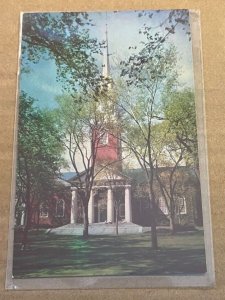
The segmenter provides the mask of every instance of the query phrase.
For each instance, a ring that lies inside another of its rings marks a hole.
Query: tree
[[[109,132],[116,135],[116,130],[119,129],[113,125],[115,120],[113,112],[114,107],[112,102],[108,101],[110,93],[109,91],[107,97],[105,97],[105,93],[98,95],[98,102],[94,101],[93,100],[94,95],[90,94],[88,95],[78,94],[72,97],[70,96],[58,97],[57,101],[59,105],[58,111],[56,117],[62,134],[62,138],[61,140],[68,154],[73,167],[76,173],[77,179],[75,183],[77,186],[79,195],[81,199],[83,208],[84,224],[83,235],[86,239],[88,236],[88,205],[94,180],[106,167],[116,163],[115,161],[102,163],[101,165],[96,165],[97,152],[100,147],[102,147],[101,140],[105,133]]]
[[[188,89],[183,89],[178,91],[174,91],[171,93],[166,93],[164,99],[163,109],[166,121],[170,132],[173,136],[177,146],[179,150],[183,149],[183,159],[186,165],[190,167],[195,171],[196,177],[198,179],[196,188],[198,192],[197,203],[196,202],[197,214],[197,219],[196,221],[198,225],[202,225],[203,221],[202,216],[201,193],[200,184],[199,165],[198,154],[197,131],[196,119],[195,102],[194,94],[192,90]]]
[[[90,38],[88,28],[93,25],[87,13],[25,13],[23,16],[22,41],[22,62],[23,66],[22,71],[29,71],[29,62],[38,63],[40,59],[54,59],[57,69],[57,79],[62,83],[64,88],[72,94],[78,89],[82,88],[86,90],[92,88],[97,84],[99,76],[98,70],[93,55],[100,53],[101,43],[96,42],[96,39]]]
[[[164,200],[168,210],[170,223],[171,232],[175,233],[175,219],[177,196],[181,191],[180,187],[184,179],[178,170],[179,166],[184,165],[194,168],[198,175],[198,161],[196,120],[194,96],[193,92],[189,89],[180,90],[172,89],[171,88],[168,94],[168,86],[166,86],[166,96],[162,93],[163,97],[161,105],[161,112],[160,117],[157,122],[152,123],[151,132],[151,144],[150,144],[153,167],[153,175],[158,183]],[[140,134],[140,128],[136,123],[133,129],[134,131],[133,142],[135,139],[135,135],[139,137],[136,143],[135,151],[141,153],[141,151],[145,154],[146,142]],[[199,193],[197,200],[197,211],[199,224],[201,224],[202,214],[201,215],[201,208],[200,181],[198,181],[199,185],[196,188]],[[140,115],[135,117],[141,125],[143,125],[141,117],[143,114],[143,108]],[[168,168],[167,172],[160,172],[160,166],[167,166]]]
[[[164,96],[163,108],[165,119],[168,123],[169,131],[174,134],[176,139],[185,149],[185,160],[187,165],[191,165],[198,166],[198,156],[197,133],[196,118],[194,93],[189,89],[184,89],[182,90],[174,91],[171,93]]]
[[[171,10],[163,11],[163,17],[162,16],[161,22],[157,25],[153,27],[151,27],[145,26],[145,30],[149,31],[155,29],[159,29],[161,28],[165,30],[165,35],[164,33],[163,39],[165,40],[169,35],[174,34],[177,28],[181,28],[186,34],[189,38],[189,42],[191,40],[191,36],[189,18],[189,10],[185,9],[179,9],[175,10]],[[162,11],[161,10],[158,10],[154,11],[139,11],[138,13],[138,17],[144,17],[148,19],[150,19],[149,18],[154,20],[154,17],[158,15],[156,14],[162,13]]]
[[[138,54],[130,56],[127,62],[121,62],[123,68],[121,73],[126,79],[127,85],[133,89],[139,89],[138,94],[129,98],[124,96],[118,104],[121,109],[123,116],[123,126],[124,132],[122,140],[130,149],[134,154],[139,164],[144,171],[147,179],[151,214],[151,226],[152,248],[157,249],[158,245],[157,241],[156,224],[156,214],[157,208],[155,196],[154,185],[155,172],[154,171],[154,159],[152,146],[153,134],[153,126],[163,118],[160,112],[160,101],[163,89],[171,82],[175,83],[177,75],[176,66],[176,52],[173,46],[166,47],[163,39],[157,32],[153,36],[145,31],[146,41],[142,49]]]
[[[152,146],[151,144],[154,160],[154,166],[156,178],[160,188],[161,193],[167,208],[169,216],[170,226],[171,232],[175,234],[175,220],[177,195],[177,191],[178,187],[182,186],[182,175],[178,168],[182,162],[184,158],[185,153],[185,149],[183,145],[176,139],[176,135],[171,130],[168,120],[164,120],[153,127],[153,133]],[[168,167],[167,171],[160,171],[160,166]]]
[[[42,111],[34,106],[35,100],[23,92],[22,92],[20,96],[18,135],[17,160],[17,182],[16,184],[17,208],[23,204],[25,211],[25,218],[24,233],[22,243],[22,248],[26,247],[27,239],[27,234],[31,225],[34,206],[34,202],[40,200],[41,196],[45,197],[47,192],[53,188],[54,184],[54,177],[59,174],[60,167],[63,162],[61,155],[63,149],[59,141],[59,132],[53,121],[51,113],[47,111]]]

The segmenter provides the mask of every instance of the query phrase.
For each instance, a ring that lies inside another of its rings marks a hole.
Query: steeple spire
[[[106,15],[106,29],[105,33],[106,37],[106,45],[105,50],[103,56],[104,54],[103,61],[103,67],[102,74],[104,78],[109,78],[110,76],[110,72],[109,55],[108,38],[108,30],[107,17],[107,13]]]

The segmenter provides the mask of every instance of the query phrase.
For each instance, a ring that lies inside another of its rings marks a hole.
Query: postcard
[[[186,10],[135,11],[83,12],[29,12],[21,14],[21,30],[17,109],[15,131],[14,180],[12,184],[12,194],[6,289],[134,288],[214,286],[214,271],[206,140],[204,120],[204,97],[201,60],[201,46],[199,12]]]

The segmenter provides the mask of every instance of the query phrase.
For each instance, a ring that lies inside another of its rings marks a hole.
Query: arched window
[[[62,199],[58,199],[56,203],[56,217],[64,217],[65,209],[65,201]]]
[[[48,205],[46,203],[42,203],[40,206],[40,217],[43,217],[44,218],[48,217]]]

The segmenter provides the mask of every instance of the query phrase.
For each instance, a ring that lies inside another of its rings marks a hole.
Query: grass
[[[13,273],[15,278],[59,277],[70,276],[101,276],[106,275],[111,276],[122,275],[179,275],[198,274],[206,272],[203,232],[191,232],[180,233],[173,236],[166,233],[158,233],[159,250],[152,250],[150,247],[150,237],[148,233],[137,235],[105,236],[92,236],[85,241],[82,237],[74,236],[58,236],[50,234],[47,235],[42,232],[31,232],[29,236],[30,245],[30,249],[26,251],[20,251],[17,235],[15,238],[14,257],[14,264]]]

